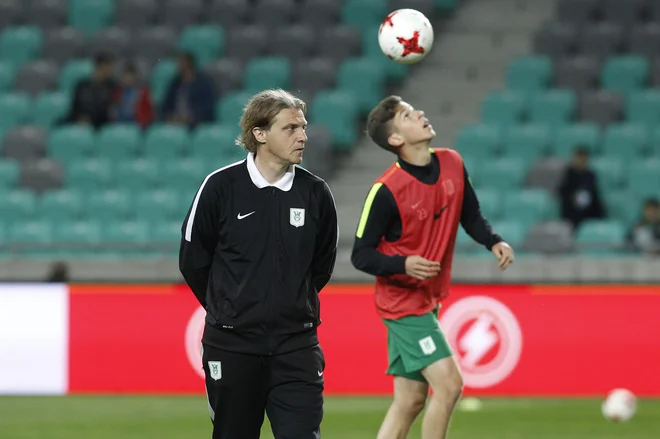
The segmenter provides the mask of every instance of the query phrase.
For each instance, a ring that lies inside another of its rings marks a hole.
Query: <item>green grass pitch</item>
[[[210,426],[204,397],[136,396],[5,397],[0,397],[0,439],[142,439],[146,438],[173,439],[210,438]],[[457,412],[454,416],[449,436],[450,439],[632,439],[650,439],[660,437],[660,400],[640,400],[635,418],[626,424],[616,424],[605,421],[601,416],[599,399],[484,399],[482,409],[477,412]],[[325,439],[374,439],[390,400],[386,398],[352,398],[326,397],[326,411],[322,433]],[[266,420],[263,430],[262,439],[273,439]],[[419,422],[417,422],[409,438],[419,438]]]

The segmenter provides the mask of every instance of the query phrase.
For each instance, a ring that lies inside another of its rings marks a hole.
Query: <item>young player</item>
[[[462,391],[462,378],[451,350],[438,325],[437,313],[440,301],[449,294],[452,259],[459,222],[471,237],[495,253],[501,269],[506,269],[514,260],[513,250],[491,228],[480,212],[478,201],[460,156],[455,150],[428,148],[436,133],[422,112],[417,110],[397,96],[388,96],[371,111],[368,120],[368,133],[372,140],[382,148],[397,155],[398,161],[384,172],[369,191],[357,229],[351,262],[357,269],[376,276],[375,299],[377,310],[388,329],[389,374],[394,376],[394,400],[378,433],[377,439],[405,439],[412,423],[425,406],[430,385],[433,391],[422,425],[422,439],[445,439],[454,407]]]

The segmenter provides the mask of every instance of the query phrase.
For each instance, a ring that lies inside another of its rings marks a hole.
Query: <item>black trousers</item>
[[[269,418],[275,439],[317,439],[321,438],[320,427],[323,416],[323,400],[325,360],[320,345],[270,357],[234,353],[217,349],[204,345],[202,356],[210,415],[213,425],[212,439],[259,439],[265,413]]]

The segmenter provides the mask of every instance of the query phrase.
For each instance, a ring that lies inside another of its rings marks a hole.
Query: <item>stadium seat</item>
[[[0,195],[0,217],[5,221],[19,220],[18,221],[26,220],[32,217],[36,211],[37,202],[35,194],[30,191],[22,189],[4,189]]]
[[[40,217],[52,220],[67,220],[71,221],[77,219],[83,211],[84,207],[82,192],[85,188],[80,188],[80,190],[63,189],[55,191],[47,191],[41,197],[38,203],[38,210],[40,213]]]
[[[8,158],[15,159],[21,162],[25,162],[37,160],[45,155],[46,143],[46,134],[43,129],[35,126],[25,125],[6,131],[0,128],[0,133],[4,134],[2,146],[4,157]]]
[[[602,194],[607,211],[608,218],[616,220],[629,227],[638,219],[642,200],[640,197],[628,190],[607,190],[602,192]]]
[[[100,239],[106,243],[110,244],[112,249],[123,254],[128,253],[132,253],[136,246],[145,245],[149,240],[149,229],[151,226],[150,222],[138,220],[126,220],[122,221],[108,221],[104,222],[101,230]]]
[[[93,129],[88,126],[72,125],[54,129],[49,136],[47,146],[47,153],[50,158],[56,159],[65,163],[71,161],[89,156],[94,146],[95,140]]]
[[[162,3],[162,8],[159,15],[163,23],[169,27],[179,30],[202,20],[204,9],[204,0],[168,0]]]
[[[348,0],[344,2],[342,13],[342,23],[364,29],[381,23],[391,11],[388,10],[387,2],[379,0]]]
[[[628,190],[632,193],[639,199],[646,197],[658,195],[658,188],[660,188],[660,159],[657,158],[653,159],[641,159],[630,162],[628,169]]]
[[[159,220],[168,220],[183,219],[189,206],[181,202],[182,198],[181,193],[175,190],[161,190],[151,191],[145,191],[136,195],[134,212],[137,219],[152,222]]]
[[[610,190],[619,189],[622,185],[624,178],[624,163],[621,158],[615,155],[611,156],[604,155],[606,156],[597,157],[590,159],[590,167],[596,174],[602,190]]]
[[[481,120],[485,123],[490,123],[504,125],[511,125],[516,124],[521,121],[525,113],[526,99],[523,93],[507,90],[491,92],[483,101],[481,107]]]
[[[159,96],[158,101],[162,100],[172,80],[177,75],[177,66],[174,59],[162,59],[156,64],[151,73],[150,85],[151,85],[154,95]]]
[[[648,149],[650,138],[650,134],[648,129],[645,125],[633,124],[614,124],[607,127],[604,132],[602,147],[602,153],[623,159],[628,159],[643,155]]]
[[[222,56],[224,52],[224,33],[221,27],[213,25],[199,25],[186,28],[181,34],[178,41],[177,46],[179,50],[188,51],[194,54],[200,66],[204,66],[211,61]]]
[[[531,163],[547,153],[552,141],[550,126],[538,124],[527,124],[510,127],[506,132],[503,141],[504,151],[506,155],[524,159],[527,164]]]
[[[558,128],[553,147],[553,155],[565,158],[571,156],[576,147],[584,147],[593,152],[595,152],[600,140],[600,131],[597,125],[588,123],[578,123],[572,125]]]
[[[232,126],[222,125],[208,125],[199,127],[194,134],[191,143],[191,156],[194,158],[213,162],[215,160],[231,155],[231,150],[240,149],[235,143],[235,140],[240,131]]]
[[[217,103],[216,112],[221,123],[235,126],[239,121],[242,115],[243,109],[248,102],[252,95],[245,91],[236,91],[234,92],[230,92],[223,96]]]
[[[529,118],[531,122],[553,125],[563,125],[571,122],[575,114],[577,105],[577,98],[575,93],[571,90],[559,89],[554,89],[546,92],[540,92],[531,97],[529,109]]]
[[[143,144],[143,152],[146,157],[155,159],[164,158],[179,158],[183,155],[184,149],[187,145],[188,141],[188,130],[182,126],[166,124],[156,124],[149,127],[146,132]]]
[[[101,232],[102,230],[100,221],[90,220],[80,220],[74,221],[62,220],[60,221],[53,221],[53,240],[64,247],[68,247],[67,250],[76,253],[83,251],[89,251],[93,249],[90,246],[97,244],[101,241]]]
[[[155,162],[149,159],[136,159],[132,160],[128,160],[117,163],[115,170],[116,183],[117,187],[121,187],[134,190],[136,191],[155,187],[159,180],[159,162]]]
[[[71,93],[81,79],[87,78],[91,76],[93,69],[93,65],[91,60],[86,59],[82,60],[72,60],[66,63],[60,71],[59,78],[59,88],[61,92]]]
[[[182,220],[176,221],[159,221],[149,227],[149,239],[152,244],[159,246],[170,246],[172,251],[177,251],[180,243],[181,237]]]
[[[500,220],[503,214],[502,207],[502,192],[496,189],[486,186],[483,189],[476,185],[476,191],[482,213],[487,220],[492,221]]]
[[[111,159],[89,159],[83,160],[77,159],[67,164],[65,180],[67,187],[74,189],[91,190],[95,191],[107,188],[113,180],[113,169]]]
[[[0,113],[2,116],[0,119],[0,129],[9,129],[22,124],[28,120],[30,107],[30,99],[25,93],[10,92],[0,95]]]
[[[462,127],[455,140],[455,147],[461,154],[474,155],[481,157],[491,157],[496,155],[499,151],[502,141],[502,129],[499,125],[487,124],[476,124]]]
[[[14,64],[10,61],[0,61],[0,93],[3,93],[9,91],[13,88],[14,81],[16,73],[16,68]]]
[[[115,0],[69,0],[68,6],[69,8],[68,20],[71,27],[81,30],[87,34],[92,35],[101,29],[111,24],[114,17],[114,12]]]
[[[208,173],[209,169],[209,162],[213,161],[213,155],[193,154],[193,157],[180,160],[164,160],[161,166],[162,171],[161,186],[168,187],[181,188],[184,194],[191,196],[197,190]],[[209,144],[215,148],[214,153],[218,154],[218,145]],[[167,182],[172,182],[168,186]],[[193,140],[193,149],[195,144]]]
[[[265,89],[278,88],[288,89],[291,81],[291,66],[288,59],[281,57],[266,57],[254,59],[249,61],[245,68],[243,83],[243,89],[249,93],[255,93]]]
[[[0,59],[10,62],[17,66],[24,64],[37,58],[41,53],[43,38],[42,32],[40,28],[31,26],[6,27],[0,35]]]
[[[126,188],[124,189],[107,189],[96,192],[90,192],[86,194],[85,209],[87,213],[86,217],[100,220],[124,220],[128,218],[134,207],[133,196],[133,188]]]
[[[525,177],[526,165],[524,159],[517,157],[506,157],[487,161],[489,162],[486,165],[481,167],[473,180],[478,187],[487,187],[500,190],[518,190],[522,185]]]
[[[649,75],[649,63],[647,59],[641,56],[629,55],[610,58],[606,63],[601,74],[601,81],[603,88],[622,93],[628,93],[642,88],[647,80]]]
[[[333,139],[333,147],[342,151],[348,151],[353,148],[358,135],[358,130],[357,121],[359,114],[359,104],[355,97],[348,93],[339,91],[325,91],[317,94],[314,98],[310,107],[308,122],[325,126],[331,131]]]
[[[626,115],[629,122],[642,123],[653,125],[660,123],[660,90],[645,90],[634,93],[631,93],[627,101]]]
[[[512,61],[507,68],[506,77],[507,88],[513,90],[525,92],[533,92],[546,89],[549,85],[552,74],[552,62],[550,57],[538,55],[534,56],[520,57]]]
[[[3,159],[0,163],[0,191],[3,191],[9,188],[15,188],[18,183],[20,172],[20,166],[19,162],[13,160]]]
[[[141,145],[142,137],[139,127],[127,124],[115,124],[102,127],[99,132],[98,137],[93,153],[98,157],[108,159],[118,159],[120,160],[128,158],[135,157]]]
[[[621,223],[615,220],[585,220],[579,227],[575,238],[578,249],[583,252],[595,252],[619,250],[625,244],[626,229]]]
[[[553,201],[548,192],[542,189],[525,189],[521,191],[509,192],[504,192],[503,208],[506,213],[508,218],[516,218],[526,224],[531,224],[546,219],[552,219],[553,214],[552,209]]]
[[[67,94],[60,92],[47,92],[39,95],[33,102],[31,113],[31,122],[36,125],[43,127],[48,128],[54,125],[64,118],[69,110],[70,103],[70,99]]]
[[[38,219],[24,218],[17,221],[11,222],[8,228],[7,241],[12,244],[23,244],[31,246],[27,248],[16,247],[21,254],[40,253],[47,249],[44,247],[52,242],[52,227],[49,221],[44,219]]]
[[[362,31],[362,40],[363,56],[379,63],[381,69],[385,72],[388,82],[395,83],[399,83],[404,80],[409,69],[409,66],[393,62],[383,55],[378,39],[373,36],[378,34],[380,22]]]
[[[501,236],[509,244],[515,248],[521,247],[524,242],[531,225],[520,222],[513,219],[508,219],[504,221],[491,222],[491,226],[494,232]]]
[[[383,90],[386,80],[385,75],[378,62],[363,57],[344,60],[340,65],[337,77],[337,87],[339,91],[343,91],[353,95],[357,98],[361,112],[367,112],[377,104],[383,97]]]

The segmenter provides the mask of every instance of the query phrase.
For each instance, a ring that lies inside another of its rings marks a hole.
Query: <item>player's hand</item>
[[[405,266],[406,274],[409,276],[419,280],[424,280],[429,279],[435,276],[440,272],[440,262],[430,261],[420,256],[408,256],[405,261]]]
[[[500,269],[505,270],[508,266],[514,262],[514,252],[511,246],[505,242],[499,242],[492,247],[492,252],[498,260]]]

